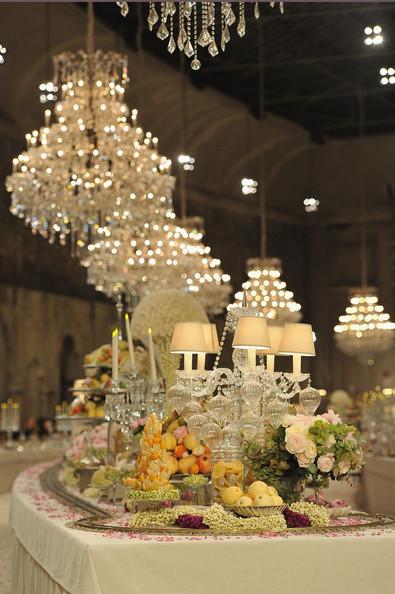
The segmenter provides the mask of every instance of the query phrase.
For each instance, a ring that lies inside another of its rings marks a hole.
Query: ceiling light
[[[339,322],[334,328],[337,347],[346,354],[357,357],[362,362],[367,362],[376,354],[390,349],[393,343],[395,334],[395,324],[391,322],[389,314],[385,313],[383,307],[378,302],[377,289],[362,287],[350,290],[349,304],[346,308],[346,314],[339,317]]]
[[[190,171],[194,170],[195,158],[192,157],[188,155],[182,154],[181,153],[178,157],[178,161],[181,166],[182,166],[184,170],[188,170]]]
[[[372,27],[370,26],[365,27],[364,31],[365,37],[364,41],[365,45],[369,46],[374,45],[381,45],[384,40],[382,33],[382,28],[379,24]]]
[[[383,85],[391,84],[395,84],[395,68],[391,67],[381,67],[379,71],[380,77],[380,83]]]
[[[306,212],[317,212],[320,203],[317,199],[313,197],[309,197],[309,198],[304,199],[303,203]]]
[[[242,290],[236,293],[234,299],[234,303],[228,306],[228,311],[233,311],[246,306],[255,311],[260,315],[273,322],[280,324],[288,322],[298,322],[301,317],[301,305],[293,300],[293,292],[288,290],[286,284],[281,277],[282,270],[280,260],[276,258],[252,258],[247,261],[247,268],[248,280],[242,284]]]
[[[255,194],[257,191],[258,183],[257,181],[250,178],[243,178],[241,181],[241,186],[242,192],[244,195]]]
[[[3,64],[5,60],[4,59],[4,55],[6,52],[6,48],[2,45],[0,43],[0,64]]]

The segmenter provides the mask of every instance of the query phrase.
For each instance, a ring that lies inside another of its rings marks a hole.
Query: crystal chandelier
[[[236,28],[239,37],[244,37],[246,30],[246,7],[250,8],[256,20],[260,17],[260,2],[211,2],[166,2],[156,3],[150,1],[147,20],[150,31],[156,29],[156,35],[162,42],[166,40],[169,53],[173,53],[177,48],[191,59],[191,69],[198,70],[201,66],[201,62],[198,57],[198,48],[206,48],[210,56],[214,58],[220,51],[225,52],[226,46],[230,41],[232,26],[237,23]],[[128,14],[128,2],[117,2],[123,16]],[[237,17],[234,10],[233,4],[238,4]],[[279,2],[280,10],[283,13],[283,2]],[[270,6],[274,8],[275,2],[270,2]]]
[[[55,105],[53,114],[47,109],[45,113],[45,126],[26,135],[27,149],[13,160],[13,173],[7,178],[6,189],[12,193],[11,212],[26,221],[34,233],[39,233],[53,242],[58,234],[61,243],[66,243],[67,236],[71,234],[72,244],[78,248],[96,240],[98,228],[109,223],[125,221],[136,226],[142,226],[145,221],[163,218],[170,207],[174,178],[169,174],[171,162],[157,152],[157,140],[150,132],[144,133],[137,123],[137,109],[130,112],[123,98],[128,79],[126,58],[118,53],[97,51],[90,53],[80,51],[76,53],[64,53],[55,57],[55,83],[60,89],[60,99]]]
[[[349,305],[346,309],[346,314],[339,317],[339,323],[334,327],[336,344],[339,349],[348,355],[355,356],[362,362],[370,361],[374,355],[390,349],[393,344],[395,335],[395,324],[391,322],[389,314],[385,313],[383,306],[378,303],[377,289],[369,287],[350,290]]]
[[[187,291],[193,293],[200,302],[209,316],[218,315],[225,309],[228,304],[232,288],[230,284],[230,276],[221,270],[221,260],[210,256],[211,248],[202,243],[204,232],[204,223],[201,217],[188,217],[180,221],[179,232],[182,236],[181,247],[184,268],[183,277]]]
[[[247,270],[248,280],[242,284],[243,290],[236,293],[234,303],[228,306],[228,310],[243,307],[243,295],[244,297],[244,305],[270,321],[282,324],[289,322],[297,322],[301,317],[301,306],[293,300],[293,293],[287,289],[286,284],[281,278],[281,261],[276,258],[252,258],[247,261]]]
[[[210,257],[210,249],[201,243],[202,234],[197,228],[195,219],[186,222],[192,226],[188,228],[174,221],[174,213],[161,223],[145,223],[142,229],[135,229],[125,225],[99,227],[96,242],[89,244],[81,262],[87,269],[87,282],[110,297],[122,293],[136,293],[140,298],[160,288],[177,288],[193,294],[202,304],[209,315],[217,315],[226,307],[231,290],[229,275],[224,274],[220,267],[220,260]]]

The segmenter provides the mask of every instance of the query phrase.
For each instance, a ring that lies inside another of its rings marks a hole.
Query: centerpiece
[[[356,427],[342,423],[340,416],[330,410],[325,414],[313,416],[300,414],[286,415],[281,425],[277,427],[268,424],[265,429],[263,442],[259,443],[255,441],[245,442],[244,451],[250,474],[253,478],[264,480],[277,489],[280,495],[288,502],[300,499],[302,490],[305,485],[317,490],[327,487],[330,479],[340,480],[346,479],[350,472],[361,468],[363,464],[363,452]]]

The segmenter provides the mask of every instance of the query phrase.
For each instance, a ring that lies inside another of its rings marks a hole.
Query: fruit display
[[[222,494],[226,491],[227,493],[226,498],[233,501],[227,505],[233,504],[243,496],[244,478],[244,463],[240,460],[230,460],[232,461],[219,460],[213,464],[211,473],[213,493],[213,499],[216,501],[222,501]]]
[[[165,426],[166,430],[163,435],[163,440],[165,448],[168,453],[168,463],[171,475],[178,474],[186,475],[209,474],[211,470],[211,454],[210,449],[206,446],[194,435],[190,433],[187,426],[182,418],[177,418]]]
[[[267,484],[261,481],[254,481],[249,487],[247,493],[244,493],[241,487],[237,485],[226,486],[220,490],[221,499],[224,505],[231,506],[249,506],[260,507],[279,506],[284,503],[282,498],[278,494],[275,488],[267,485]]]
[[[135,478],[129,480],[129,486],[136,490],[147,491],[156,491],[160,489],[171,490],[170,476],[171,475],[168,459],[170,457],[166,449],[164,436],[162,436],[162,425],[155,413],[151,413],[148,417],[140,439],[140,452],[137,458],[136,465],[136,474]]]
[[[91,418],[103,418],[105,414],[104,400],[100,398],[98,400],[90,398],[84,398],[76,397],[68,407],[68,414],[73,417],[78,416],[86,417]]]
[[[103,367],[112,367],[112,348],[111,344],[102,345],[84,357],[84,365]],[[124,363],[128,361],[129,354],[128,351],[128,342],[121,340],[119,342],[119,353],[118,358],[120,369]]]

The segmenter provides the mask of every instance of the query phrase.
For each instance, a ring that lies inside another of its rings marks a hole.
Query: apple
[[[199,457],[197,462],[199,466],[200,472],[204,474],[207,474],[211,472],[211,457],[205,454],[205,455]]]

